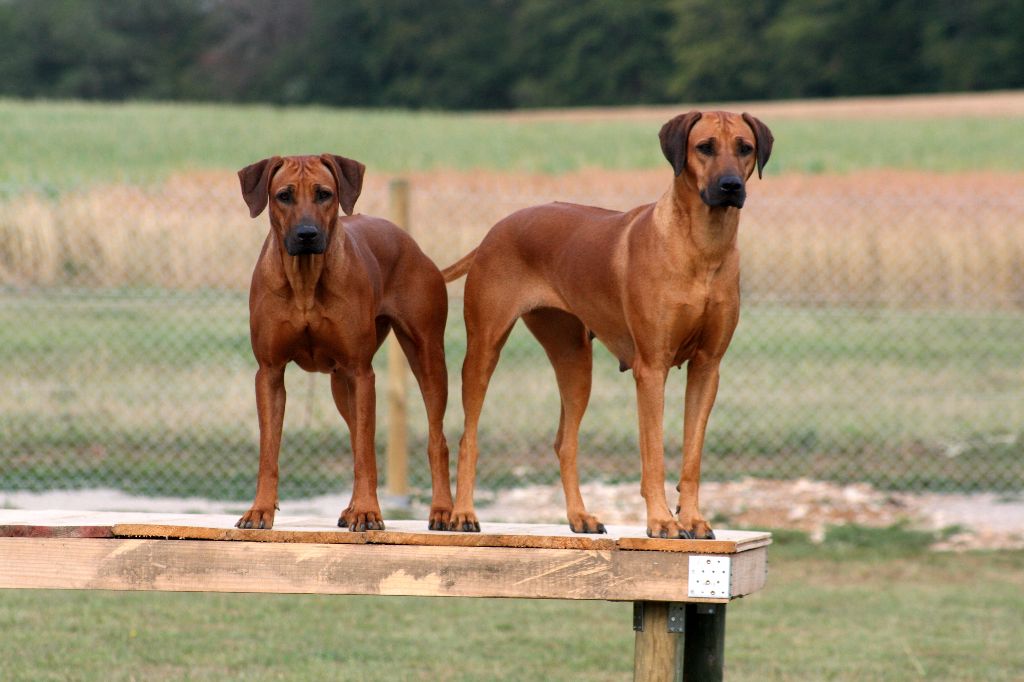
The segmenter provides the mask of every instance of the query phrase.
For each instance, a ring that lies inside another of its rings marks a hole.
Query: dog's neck
[[[310,254],[298,256],[290,256],[282,248],[282,259],[284,271],[290,288],[292,297],[298,308],[304,312],[311,310],[315,302],[317,287],[324,269],[325,254]]]
[[[341,248],[344,241],[344,233],[339,224],[335,224],[330,231],[326,249],[323,254],[309,254],[294,256],[288,254],[282,242],[278,239],[278,247],[283,271],[290,290],[289,294],[300,311],[308,312],[314,308],[320,284],[330,263],[336,261],[335,254],[336,250]]]
[[[655,205],[654,220],[658,230],[665,238],[673,240],[684,239],[692,243],[698,252],[708,260],[720,262],[729,251],[736,249],[740,209],[732,207],[710,207],[700,197],[699,190],[685,172],[674,180],[673,184]]]

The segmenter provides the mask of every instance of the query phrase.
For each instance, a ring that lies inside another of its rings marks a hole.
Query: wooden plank
[[[767,582],[768,570],[767,547],[763,546],[754,550],[746,551],[732,556],[731,565],[730,588],[730,594],[735,597],[751,594],[764,588]]]
[[[113,528],[109,526],[93,526],[59,525],[48,526],[42,525],[0,525],[0,537],[23,538],[114,538]]]
[[[158,524],[116,524],[113,533],[121,537],[140,537],[277,542],[303,542],[337,544],[375,544],[474,547],[509,547],[551,549],[604,550],[617,549],[688,553],[733,554],[770,544],[770,534],[739,531],[723,531],[719,540],[667,540],[646,538],[643,530],[631,527],[609,527],[606,535],[573,534],[567,526],[512,524],[482,524],[481,533],[425,531],[426,521],[387,522],[387,530],[356,533],[330,525],[288,527],[278,523],[273,530],[242,530],[231,527],[173,526]]]
[[[504,531],[475,533],[435,532],[408,530],[390,530],[394,523],[388,523],[389,529],[382,531],[352,532],[344,529],[304,528],[289,530],[277,528],[267,531],[226,528],[205,528],[189,526],[173,526],[134,524],[116,524],[113,529],[113,535],[121,537],[226,540],[290,543],[407,545],[458,547],[503,547],[543,549],[615,550],[615,540],[599,536],[538,535]]]
[[[615,551],[614,555],[617,567],[617,574],[635,582],[631,587],[628,600],[724,603],[729,599],[693,598],[688,596],[688,585],[679,582],[687,580],[689,572],[689,555],[672,552],[635,552]],[[761,547],[732,556],[730,594],[732,598],[742,597],[762,589],[766,583],[767,573],[767,547]],[[620,600],[615,596],[609,596],[608,600]]]
[[[720,530],[718,540],[668,540],[647,538],[640,527],[610,526],[608,535],[585,535],[572,533],[567,526],[551,524],[483,524],[480,534],[426,531],[426,521],[388,521],[388,530],[356,533],[336,527],[334,520],[310,517],[280,517],[273,530],[243,530],[234,528],[235,516],[180,514],[176,515],[106,512],[13,512],[4,509],[0,514],[0,535],[30,534],[23,530],[15,530],[16,526],[109,528],[116,536],[189,539],[358,544],[398,544],[585,549],[620,549],[693,553],[733,553],[746,551],[770,544],[772,538],[767,532]]]
[[[426,521],[387,521],[387,530],[356,533],[336,527],[336,519],[278,516],[273,530],[244,530],[233,528],[237,517],[232,515],[153,514],[108,512],[20,512],[0,509],[0,528],[21,525],[48,527],[56,526],[109,527],[115,536],[161,538],[328,544],[375,544],[592,550],[620,549],[683,553],[735,554],[765,546],[772,541],[769,532],[717,530],[717,540],[668,540],[647,538],[644,528],[629,526],[609,526],[607,535],[575,534],[564,524],[505,524],[483,523],[481,533],[426,531]],[[15,533],[0,529],[0,535]]]
[[[0,588],[85,589],[492,597],[666,601],[704,601],[721,604],[725,599],[690,600],[687,596],[688,555],[671,552],[640,552],[400,545],[386,547],[377,545],[240,542],[199,542],[183,540],[0,538]],[[767,552],[765,547],[738,555],[752,559]],[[733,592],[737,597],[747,587],[736,585]]]
[[[617,549],[630,550],[694,553],[709,554],[732,554],[771,545],[771,533],[756,531],[736,531],[726,530],[716,531],[716,540],[674,540],[646,537],[646,530],[639,529],[619,536],[616,541]]]

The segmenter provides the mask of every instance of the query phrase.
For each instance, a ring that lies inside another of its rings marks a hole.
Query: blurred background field
[[[38,191],[50,195],[72,189],[120,183],[152,183],[178,172],[201,169],[234,169],[268,155],[314,153],[332,149],[363,161],[374,174],[444,169],[560,173],[590,168],[629,169],[661,168],[665,161],[656,140],[659,126],[680,111],[672,106],[486,113],[175,103],[111,103],[5,100],[0,100],[0,120],[6,153],[0,161],[3,191]],[[769,122],[777,139],[786,143],[771,163],[771,173],[838,173],[888,168],[945,172],[979,170],[1006,172],[1024,170],[1024,163],[1012,142],[1024,133],[1024,93],[995,93],[957,96],[939,95],[869,100],[860,108],[855,100],[824,100],[795,103],[722,103],[729,110],[746,107]]]
[[[358,158],[370,166],[358,211],[388,216],[387,182],[405,176],[412,186],[410,229],[427,253],[442,267],[473,248],[492,223],[516,208],[557,199],[624,209],[658,199],[672,179],[656,143],[664,108],[632,109],[626,117],[585,112],[485,115],[214,106],[68,104],[9,102],[0,105],[0,141],[11,150],[0,208],[0,371],[8,388],[0,399],[3,442],[0,490],[111,487],[134,493],[243,500],[251,494],[257,443],[245,294],[253,262],[266,232],[266,218],[248,219],[233,170],[272,153],[332,151]],[[900,491],[1019,491],[1024,489],[1024,407],[1020,340],[1024,335],[1024,157],[1010,140],[1024,139],[1024,96],[996,95],[934,99],[967,114],[924,116],[920,97],[840,107],[836,103],[741,105],[766,119],[778,141],[764,181],[752,181],[741,227],[743,310],[709,431],[704,478],[725,481],[745,476],[857,481]],[[551,444],[557,424],[558,394],[548,364],[533,338],[519,326],[504,351],[482,420],[481,487],[491,489],[558,480]],[[352,476],[347,436],[324,379],[290,371],[281,485],[285,500],[342,491]],[[614,483],[639,478],[632,381],[601,348],[590,409],[583,424],[581,469],[584,479]],[[460,432],[459,371],[464,344],[458,282],[453,292],[447,343],[452,389],[445,431],[454,447]],[[677,469],[682,427],[682,373],[670,376],[665,432],[669,470]],[[419,493],[427,484],[423,408],[411,393],[411,479]],[[997,113],[980,115],[986,96]]]

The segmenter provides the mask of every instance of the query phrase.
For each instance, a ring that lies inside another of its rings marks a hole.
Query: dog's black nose
[[[724,193],[736,193],[743,189],[743,182],[741,178],[737,176],[723,176],[719,181],[719,190]]]
[[[294,234],[298,240],[305,241],[311,241],[315,239],[319,236],[319,229],[313,225],[300,225],[295,228]]]

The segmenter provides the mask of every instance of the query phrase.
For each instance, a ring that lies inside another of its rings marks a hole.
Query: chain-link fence
[[[753,184],[740,224],[743,303],[740,325],[723,365],[719,396],[710,423],[703,467],[704,480],[749,476],[862,481],[897,490],[1024,490],[1024,188],[1012,178],[872,174],[837,178],[784,176]],[[0,490],[113,487],[137,493],[245,500],[254,492],[258,445],[246,290],[267,227],[266,216],[250,222],[232,172],[179,175],[158,186],[95,186],[53,195],[7,192],[0,210]],[[492,223],[517,208],[558,199],[624,209],[654,200],[668,188],[670,174],[662,171],[588,172],[550,178],[467,172],[412,175],[410,231],[428,254],[443,267],[473,248]],[[489,390],[480,429],[479,486],[487,489],[558,480],[553,444],[560,402],[552,370],[539,346],[520,323],[509,339]],[[281,459],[283,498],[343,491],[352,479],[347,429],[334,408],[326,376],[305,374],[293,366],[287,373],[288,399]],[[580,464],[582,478],[612,481],[639,479],[634,383],[597,343],[591,403],[582,424]],[[445,430],[454,454],[461,431],[459,376],[465,339],[458,282],[453,286],[447,345],[451,392]],[[409,478],[414,489],[428,489],[425,416],[413,382],[409,397]],[[669,471],[678,470],[681,447],[684,372],[669,375],[665,434]],[[358,211],[388,216],[386,181],[370,171]],[[377,447],[382,467],[387,435],[386,401],[379,396]],[[384,349],[378,356],[378,395],[383,397]]]

